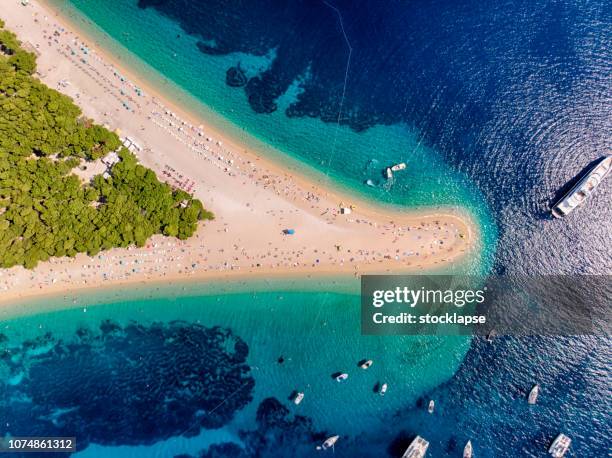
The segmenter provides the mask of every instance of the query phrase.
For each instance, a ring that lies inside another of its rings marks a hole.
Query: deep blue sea
[[[606,0],[393,1],[155,0],[53,0],[60,8],[126,62],[210,120],[273,149],[275,157],[378,202],[408,206],[456,205],[473,213],[483,232],[485,246],[474,271],[508,274],[610,274],[612,270],[612,187],[605,182],[583,208],[562,221],[550,219],[548,208],[562,188],[612,147],[612,9]],[[76,456],[319,456],[314,446],[331,434],[342,435],[334,453],[339,456],[398,456],[417,433],[431,441],[428,457],[460,457],[466,440],[473,440],[475,457],[544,457],[551,440],[561,431],[573,438],[570,457],[604,457],[612,454],[612,354],[608,337],[500,337],[490,344],[481,339],[366,337],[359,335],[358,296],[333,287],[271,285],[234,294],[177,289],[127,299],[79,297],[79,308],[12,319],[4,323],[5,351],[0,362],[0,432],[78,435],[82,449]],[[410,167],[391,187],[385,185],[380,169],[403,159]],[[543,387],[537,406],[527,406],[524,397],[536,381]],[[340,388],[328,375],[344,367],[352,376]],[[298,387],[308,394],[297,410],[287,398]],[[357,372],[356,361],[371,356],[376,362],[368,373]],[[389,381],[389,393],[383,400],[371,390],[380,381]],[[428,399],[436,399],[435,414],[426,413]]]

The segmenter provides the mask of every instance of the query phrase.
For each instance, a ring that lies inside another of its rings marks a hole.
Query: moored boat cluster
[[[404,452],[401,458],[424,458],[430,445],[427,440],[418,434],[411,442],[408,447]],[[562,432],[554,439],[547,452],[555,458],[563,458],[567,452],[571,444],[571,439]],[[315,448],[318,450],[333,450],[341,435],[334,435],[329,437],[320,445]],[[529,405],[536,405],[540,389],[540,384],[535,384],[528,393],[527,400]],[[463,450],[462,458],[472,458],[474,449],[472,442],[469,439],[465,444]],[[377,391],[382,397],[386,392],[388,387],[387,383],[377,384]],[[373,362],[372,360],[363,360],[358,363],[358,366],[365,370],[369,368]],[[348,373],[337,373],[332,376],[339,382],[346,380],[348,377]],[[435,402],[432,398],[427,405],[427,410],[429,414],[434,414]],[[304,393],[299,392],[294,399],[295,404],[299,404],[304,399]]]

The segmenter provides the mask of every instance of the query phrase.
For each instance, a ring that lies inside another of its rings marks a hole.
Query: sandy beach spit
[[[25,7],[17,0],[7,0],[0,16],[24,44],[38,54],[38,77],[46,84],[73,98],[87,116],[120,132],[136,143],[135,152],[142,164],[154,170],[160,179],[193,193],[217,216],[214,221],[201,224],[195,236],[186,241],[154,235],[144,248],[111,249],[93,257],[80,254],[73,258],[52,259],[29,271],[21,267],[0,270],[0,304],[45,294],[60,294],[87,288],[134,283],[200,279],[240,278],[270,276],[417,272],[461,261],[469,253],[475,253],[478,242],[478,230],[469,216],[450,209],[410,212],[375,206],[323,184],[312,178],[286,169],[167,100],[161,92],[144,81],[49,6],[34,0]],[[343,214],[340,207],[351,208],[350,214]]]

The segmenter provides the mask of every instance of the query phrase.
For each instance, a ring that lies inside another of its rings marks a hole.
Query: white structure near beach
[[[102,159],[102,163],[108,167],[109,168],[110,168],[117,163],[121,161],[120,157],[118,156],[117,152],[114,151],[109,153],[103,158]]]
[[[142,151],[142,149],[138,143],[135,140],[128,136],[124,137],[126,138],[121,139],[124,146],[129,150],[133,152],[138,151],[138,152]]]

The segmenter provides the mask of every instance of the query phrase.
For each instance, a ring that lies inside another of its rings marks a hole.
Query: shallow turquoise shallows
[[[284,110],[300,93],[299,79],[277,101],[278,108],[274,113],[263,115],[255,113],[249,105],[243,91],[225,85],[226,69],[238,62],[247,75],[254,75],[268,67],[276,54],[272,48],[264,57],[235,52],[225,56],[212,56],[201,53],[196,45],[199,38],[185,34],[178,24],[164,17],[151,8],[140,9],[135,0],[111,0],[103,2],[53,0],[52,2],[99,43],[121,59],[122,64],[134,70],[148,82],[168,95],[171,100],[182,105],[214,125],[234,135],[252,148],[324,183],[344,189],[376,202],[397,206],[399,210],[421,206],[445,206],[456,207],[472,214],[480,228],[484,249],[477,270],[485,269],[492,261],[495,252],[496,228],[482,194],[465,176],[450,168],[436,151],[425,145],[418,132],[405,124],[386,126],[379,125],[359,133],[345,127],[308,117],[298,118],[287,117]],[[409,165],[405,173],[398,174],[392,186],[385,182],[382,173],[384,166],[403,161]],[[366,180],[372,180],[374,187],[365,185]]]
[[[50,333],[57,339],[71,340],[80,328],[97,329],[107,318],[122,325],[134,322],[146,326],[156,321],[169,323],[174,320],[228,328],[249,346],[248,363],[255,385],[252,401],[221,429],[205,430],[193,438],[180,436],[145,446],[103,447],[91,444],[80,456],[167,456],[197,452],[212,442],[240,441],[238,431],[254,427],[256,409],[263,399],[274,396],[292,411],[312,418],[316,430],[356,437],[363,432],[374,433],[390,421],[389,416],[416,402],[419,398],[454,375],[470,345],[468,337],[383,337],[361,336],[358,283],[300,279],[296,281],[229,283],[218,285],[188,283],[162,287],[119,289],[30,302],[26,307],[4,309],[4,332],[12,345]],[[269,65],[275,50],[264,56],[237,54],[216,57],[203,54],[196,48],[196,38],[185,35],[178,25],[150,9],[138,9],[135,0],[108,0],[104,2],[76,1],[53,1],[77,24],[150,83],[193,112],[244,141],[250,147],[313,178],[380,203],[396,206],[397,212],[420,206],[452,206],[469,212],[477,221],[482,235],[481,251],[451,271],[479,273],[488,271],[494,255],[496,231],[481,193],[462,175],[448,167],[436,151],[424,145],[414,130],[404,125],[377,126],[360,133],[312,118],[288,118],[282,109],[268,115],[254,114],[241,91],[225,86],[225,70],[238,60],[245,71],[254,73]],[[385,165],[402,161],[409,163],[406,173],[399,174],[393,186],[385,185],[381,172]],[[299,94],[299,81],[277,101],[280,108],[285,107]],[[298,407],[287,399],[294,390],[305,392],[305,399]],[[366,372],[356,365],[362,359],[374,359],[374,365]],[[387,383],[390,388],[384,397],[374,392],[376,384]],[[349,372],[349,379],[344,383],[335,382],[332,373]],[[364,185],[365,180],[372,180],[374,187]],[[173,38],[181,34],[180,43]]]
[[[243,283],[236,293],[219,294],[209,287],[192,283],[145,290],[127,290],[33,301],[20,311],[26,315],[5,322],[3,332],[11,343],[19,343],[51,333],[54,339],[66,342],[74,341],[78,329],[97,330],[105,319],[122,325],[134,322],[146,327],[154,322],[171,322],[175,320],[227,328],[247,343],[249,350],[248,362],[255,384],[252,402],[221,430],[205,430],[194,439],[178,438],[148,447],[123,447],[126,456],[142,453],[163,455],[164,447],[170,447],[174,453],[196,451],[208,443],[225,440],[236,435],[238,431],[254,427],[255,409],[264,398],[275,397],[285,403],[293,412],[313,418],[317,429],[352,435],[378,428],[385,423],[385,416],[407,405],[413,405],[421,395],[448,379],[456,370],[469,346],[469,338],[459,338],[361,336],[359,322],[360,311],[359,296],[349,293],[299,291],[299,283],[274,283],[275,292],[260,291],[265,285]],[[287,399],[295,389],[305,393],[304,401],[297,407]],[[350,376],[346,382],[338,383],[330,376],[336,372],[346,372]],[[384,398],[374,391],[376,383],[387,383],[389,388]],[[357,367],[361,359],[373,359],[374,363],[367,371]],[[96,446],[87,448],[82,456],[94,456],[103,450]],[[28,315],[33,308],[50,310],[64,307],[72,308]],[[20,314],[15,309],[5,313]],[[283,287],[290,287],[292,291],[282,291]],[[114,456],[118,449],[107,452]],[[339,288],[347,291],[347,284]],[[37,351],[49,350],[43,346]]]

